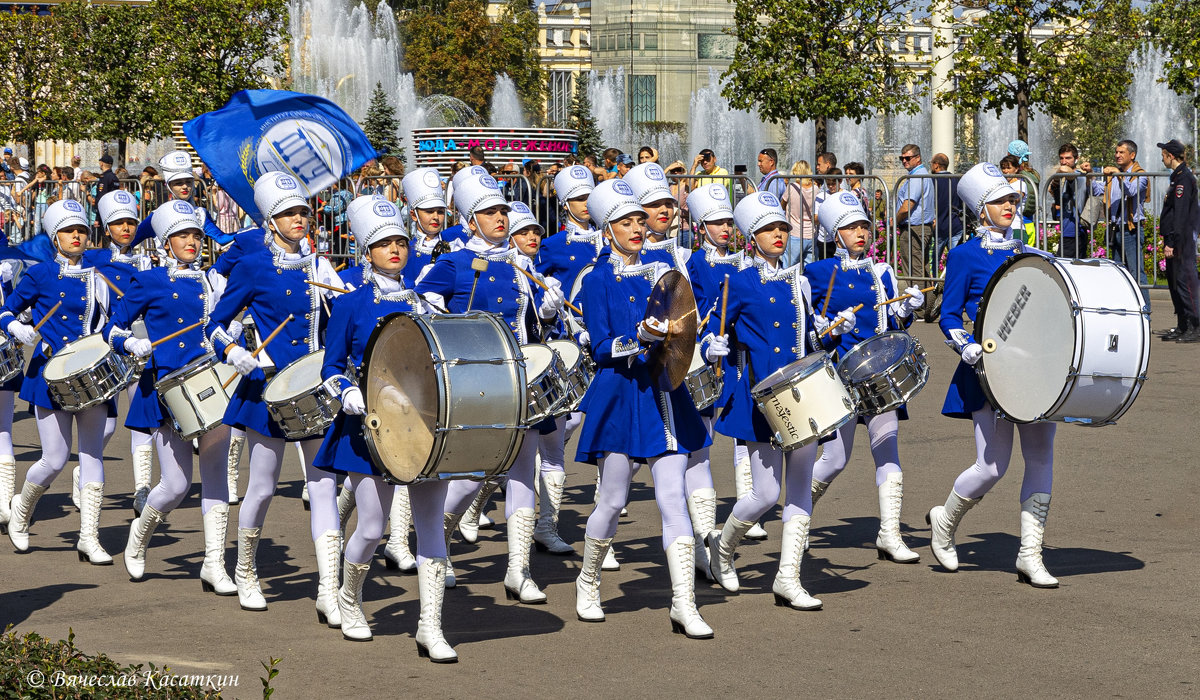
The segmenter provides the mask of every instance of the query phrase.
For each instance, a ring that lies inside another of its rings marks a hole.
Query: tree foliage
[[[956,88],[937,95],[938,102],[966,111],[1001,112],[1015,108],[1017,138],[1027,139],[1030,114],[1035,108],[1061,119],[1105,119],[1115,123],[1128,106],[1127,90],[1132,78],[1129,57],[1137,47],[1136,15],[1128,0],[970,0],[966,4],[970,16],[953,20],[957,42],[951,76]]]
[[[1194,0],[1157,0],[1147,11],[1147,27],[1151,36],[1173,59],[1164,66],[1166,84],[1176,93],[1189,98],[1193,106],[1200,107],[1200,4]]]
[[[381,83],[377,82],[372,94],[365,118],[361,126],[368,139],[382,157],[391,155],[400,157],[402,153],[399,135],[400,124],[395,115],[395,108],[391,106]]]
[[[723,76],[726,80],[722,94],[736,109],[757,110],[760,116],[777,123],[793,118],[816,123],[816,151],[826,151],[826,120],[848,118],[858,122],[882,112],[915,114],[919,107],[912,88],[916,81],[914,73],[894,58],[889,49],[889,28],[904,23],[905,0],[734,0],[734,27],[728,32],[738,39],[733,60]]]
[[[72,138],[81,115],[74,95],[79,86],[77,77],[62,71],[62,56],[82,48],[68,44],[66,32],[55,18],[29,13],[0,13],[0,66],[0,107],[5,115],[0,121],[0,136],[26,145],[32,155],[34,142],[39,139]]]
[[[588,89],[589,73],[581,71],[575,79],[575,91],[569,108],[568,121],[568,127],[577,130],[578,146],[578,155],[581,160],[586,156],[591,155],[598,158],[604,147],[601,133],[593,114]]]

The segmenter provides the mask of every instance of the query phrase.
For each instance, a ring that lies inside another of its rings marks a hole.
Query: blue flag
[[[183,125],[184,133],[199,156],[208,166],[216,181],[258,222],[261,218],[253,200],[253,183],[265,172],[282,171],[294,176],[311,197],[379,155],[357,123],[332,101],[316,96],[297,92],[262,89],[236,92],[221,109],[198,116]]]

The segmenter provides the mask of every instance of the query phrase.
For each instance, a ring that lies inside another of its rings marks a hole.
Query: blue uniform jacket
[[[720,316],[720,306],[725,274],[732,276],[751,263],[742,252],[722,256],[716,248],[706,241],[699,250],[688,258],[686,265],[686,273],[691,282],[697,305],[701,333],[708,318]],[[721,395],[715,403],[701,412],[706,417],[714,416],[717,409],[725,404],[734,388],[741,370],[737,365],[737,357],[731,354],[722,361],[723,369]]]
[[[569,294],[579,275],[586,266],[596,262],[601,252],[606,249],[601,235],[598,231],[581,229],[569,223],[567,228],[563,231],[545,238],[536,262],[537,271],[542,274],[559,280],[564,285],[564,294]]]

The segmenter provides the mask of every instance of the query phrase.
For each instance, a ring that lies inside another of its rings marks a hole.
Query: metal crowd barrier
[[[672,226],[672,235],[676,237],[678,244],[691,250],[697,250],[702,243],[702,239],[694,234],[685,198],[696,187],[705,184],[722,184],[729,194],[731,203],[734,207],[745,195],[755,191],[756,184],[747,175],[739,174],[710,175],[706,174],[686,174],[680,175],[666,174],[679,203],[676,220]],[[745,250],[748,242],[738,230],[730,238],[730,250]]]
[[[896,180],[894,192],[888,207],[890,221],[889,232],[888,261],[896,272],[902,286],[913,284],[928,286],[937,284],[944,276],[945,261],[950,249],[967,239],[973,232],[977,223],[975,214],[967,208],[957,196],[957,182],[961,175],[952,173],[920,173],[903,175]],[[914,205],[900,221],[899,211],[905,201],[914,201]],[[933,310],[934,304],[926,308]]]

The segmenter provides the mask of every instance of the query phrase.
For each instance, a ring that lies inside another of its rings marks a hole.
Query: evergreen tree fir
[[[588,155],[598,157],[604,147],[602,137],[593,114],[588,91],[589,73],[581,72],[576,78],[575,91],[572,100],[568,120],[569,127],[578,130],[578,156],[581,160]]]
[[[395,109],[390,105],[381,83],[377,82],[372,94],[365,119],[361,126],[369,141],[383,157],[391,155],[403,158],[403,151],[401,147],[398,132],[400,125],[395,115]]]

